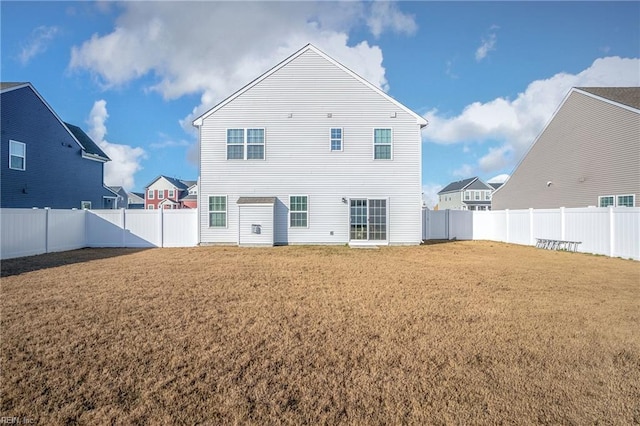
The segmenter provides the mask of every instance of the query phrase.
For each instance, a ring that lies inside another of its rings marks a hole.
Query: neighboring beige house
[[[492,205],[494,210],[509,209],[608,206],[639,206],[640,182],[640,87],[584,87],[571,89],[555,114],[505,184],[493,194]]]
[[[439,198],[438,203],[438,210],[444,210],[448,209],[453,210],[491,210],[491,200],[494,187],[485,183],[477,177],[473,177],[459,181],[453,182],[444,187],[438,194]]]

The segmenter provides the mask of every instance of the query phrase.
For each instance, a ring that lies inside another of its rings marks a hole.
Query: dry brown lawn
[[[17,417],[43,424],[147,423],[280,424],[640,424],[640,262],[488,242],[453,242],[415,247],[389,247],[362,251],[345,247],[291,247],[269,248],[204,247],[184,249],[90,249],[3,261],[1,288],[1,416]]]

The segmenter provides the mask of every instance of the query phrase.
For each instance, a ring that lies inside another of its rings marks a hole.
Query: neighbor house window
[[[148,205],[147,208],[149,210],[154,210],[154,205]]]
[[[330,131],[330,145],[331,151],[342,151],[343,133],[341,128],[332,128]]]
[[[227,196],[209,196],[209,227],[226,227],[227,211]]]
[[[599,204],[598,202],[599,207],[605,207],[614,206],[615,200],[614,196],[600,196],[599,199]]]
[[[289,206],[290,214],[290,227],[308,227],[308,196],[290,196],[290,202]]]
[[[264,133],[264,129],[247,129],[247,159],[264,159],[264,146],[265,140]]]
[[[168,190],[168,198],[174,198],[174,194],[175,194],[173,189],[169,189],[171,190]]]
[[[148,190],[147,197],[149,199],[154,199],[154,191],[152,190]]]
[[[469,201],[470,199],[470,193],[469,191],[465,191],[464,196],[464,200]]]
[[[157,197],[159,200],[164,198],[164,190],[157,190]]]
[[[485,200],[490,200],[491,198],[491,191],[485,191]]]
[[[92,204],[91,201],[81,201],[81,209],[91,209]]]
[[[227,129],[227,159],[265,159],[265,129]]]
[[[634,207],[635,203],[635,195],[631,194],[633,195],[618,195],[617,197],[617,201],[616,205],[619,207]]]
[[[474,196],[476,198],[473,198],[477,201],[481,200],[480,199],[480,191],[475,191]]]
[[[26,144],[12,140],[9,140],[9,169],[19,170],[23,171],[26,170]]]
[[[391,159],[392,155],[392,130],[388,128],[384,129],[374,129],[374,159]]]

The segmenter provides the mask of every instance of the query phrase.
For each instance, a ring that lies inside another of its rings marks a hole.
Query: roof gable
[[[438,194],[441,194],[449,192],[454,192],[462,190],[472,183],[473,182],[479,178],[476,177],[472,177],[474,178],[470,178],[459,181],[453,182],[444,187],[441,191],[438,192]]]
[[[366,86],[397,106],[403,110],[416,118],[416,121],[422,128],[428,124],[424,118],[409,109],[377,87],[372,84],[354,72],[338,62],[311,44],[308,44],[257,78],[215,106],[193,121],[193,126],[200,127],[205,119],[232,101],[296,59],[307,51],[312,51],[319,55]]]
[[[90,156],[97,157],[106,161],[110,161],[110,159],[98,146],[82,129],[78,127],[65,122],[64,124],[75,137],[77,141],[81,144],[84,152]]]

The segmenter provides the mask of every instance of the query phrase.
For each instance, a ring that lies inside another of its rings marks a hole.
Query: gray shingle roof
[[[85,152],[89,154],[101,157],[109,161],[110,159],[98,146],[82,129],[78,127],[65,122],[64,124],[75,137],[82,146]]]
[[[438,192],[438,194],[442,194],[444,193],[458,191],[464,188],[472,182],[478,178],[476,177],[472,177],[474,178],[470,178],[459,181],[453,182],[444,187],[441,191]]]
[[[24,85],[29,83],[25,82],[0,82],[0,90],[3,90],[8,89],[14,87]]]
[[[578,89],[609,100],[625,105],[638,109],[640,109],[640,87],[576,87]]]
[[[276,197],[241,197],[237,200],[237,204],[274,204],[276,200]]]

